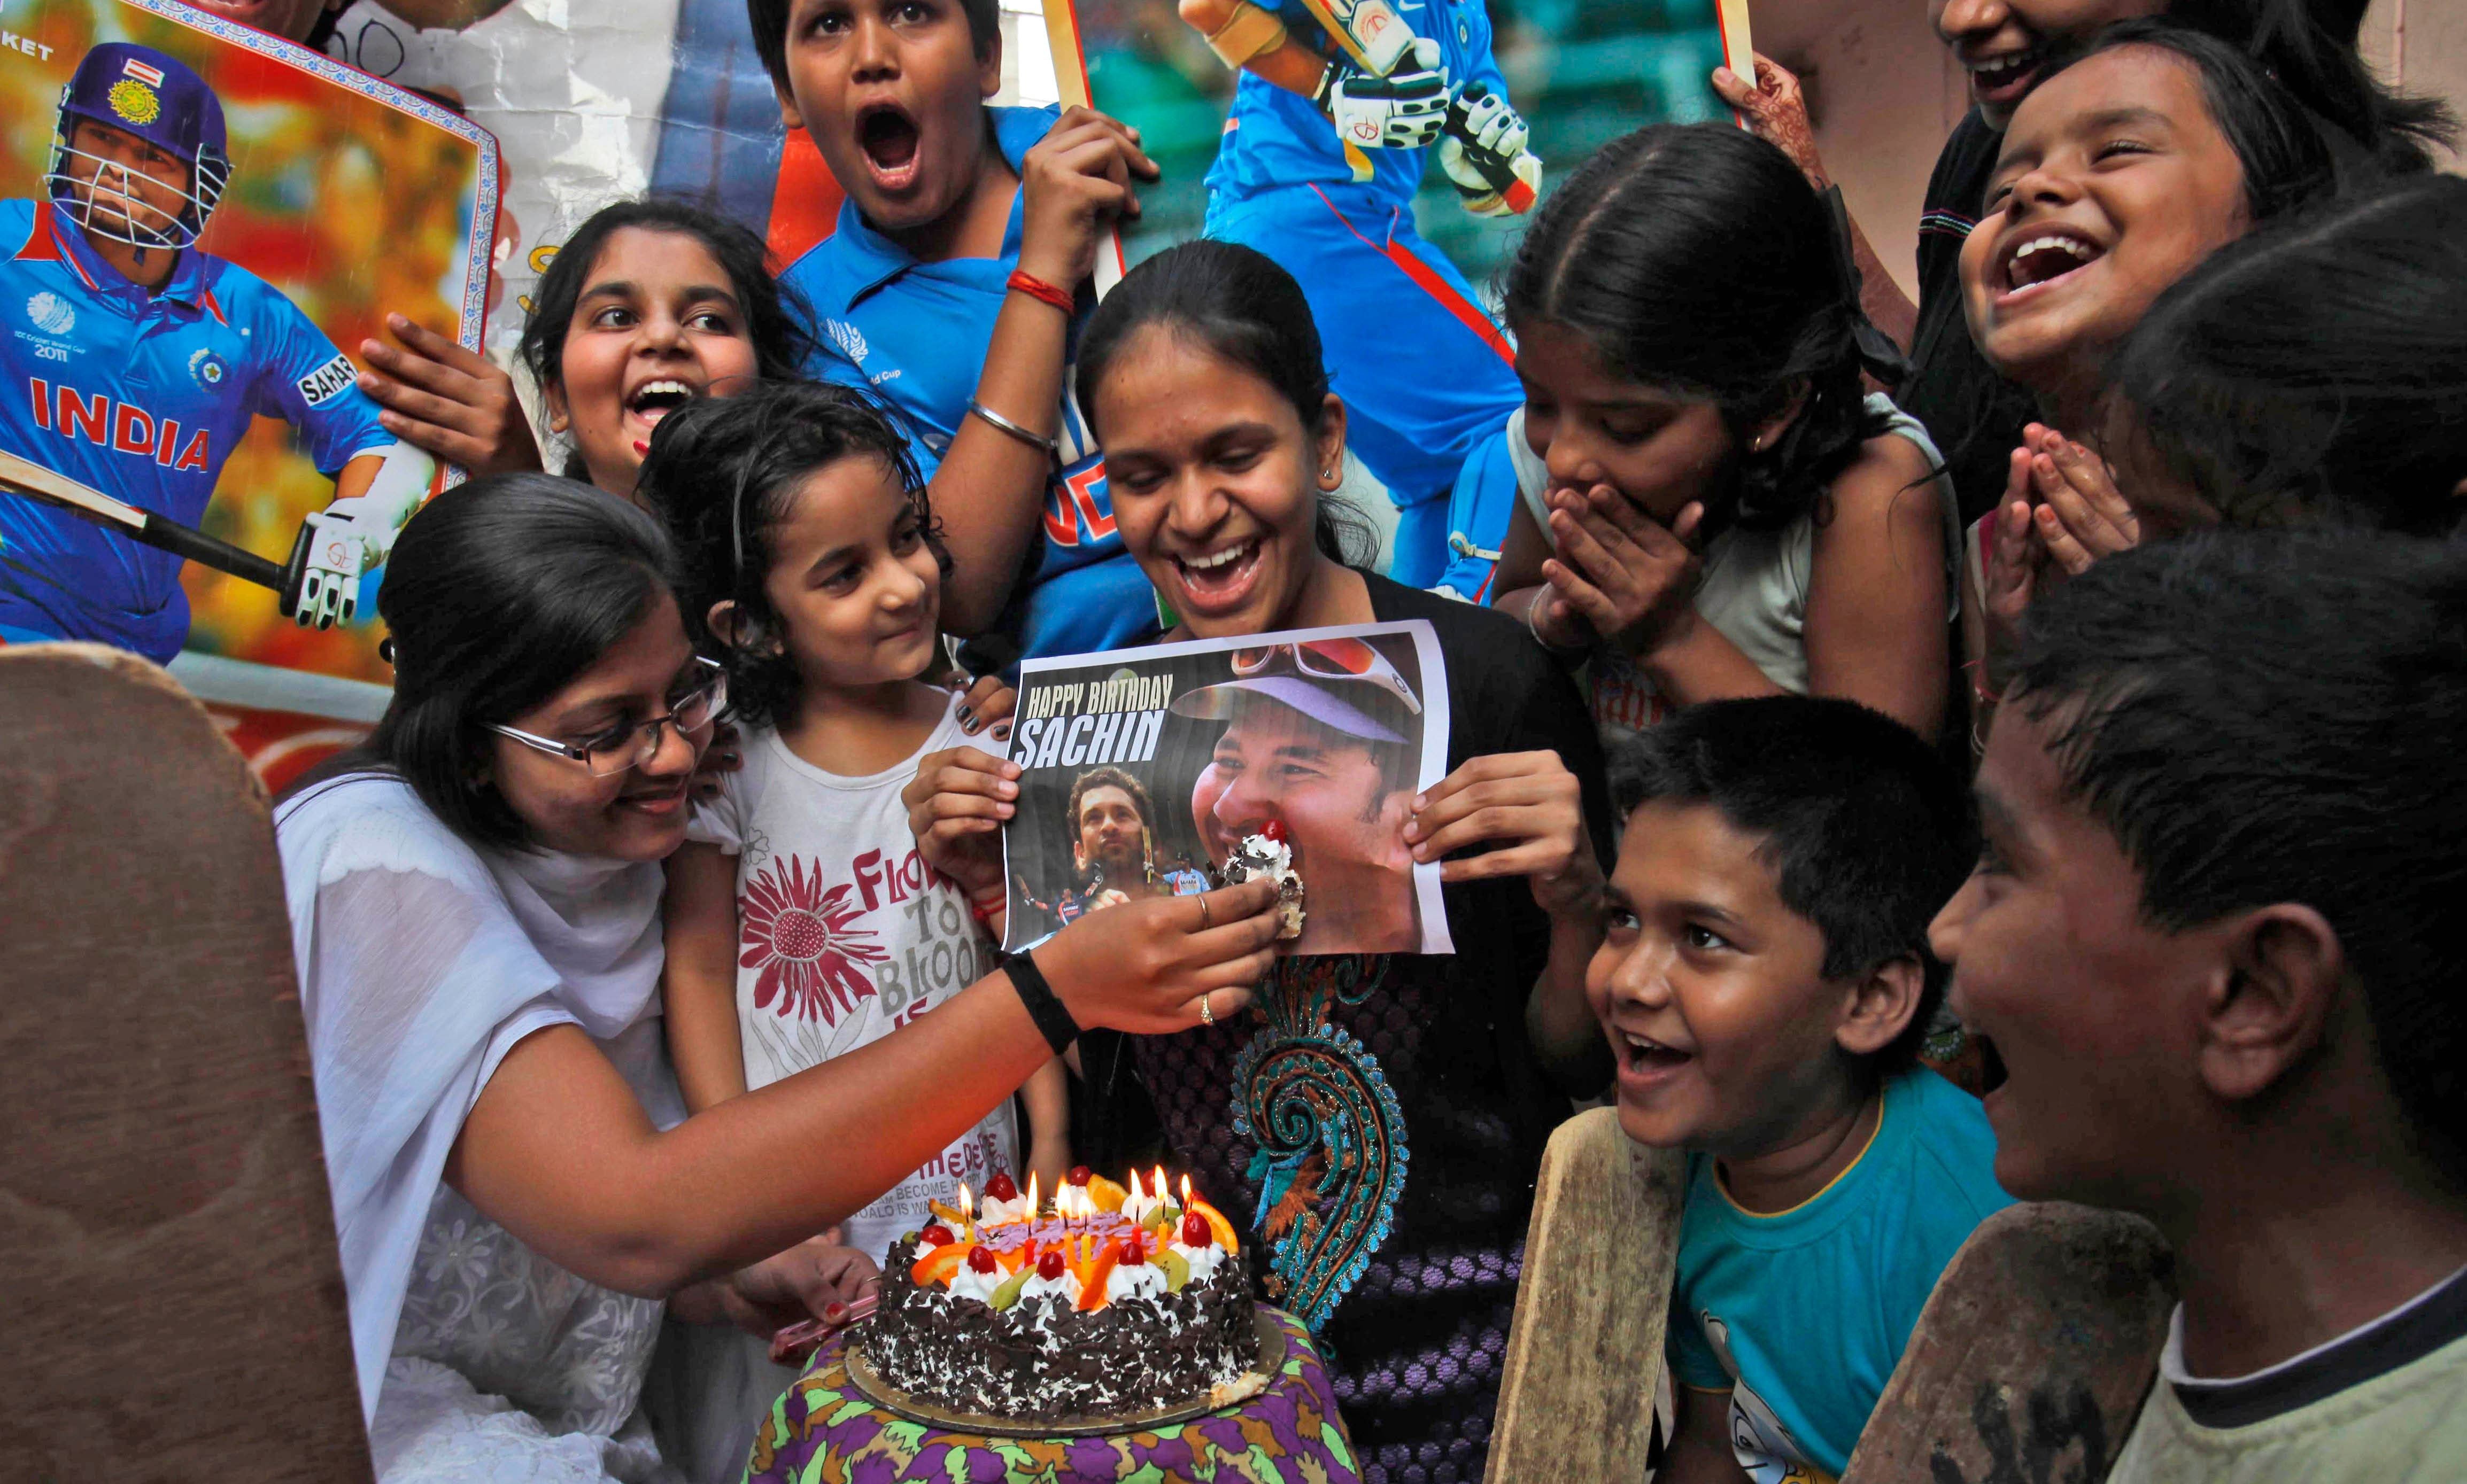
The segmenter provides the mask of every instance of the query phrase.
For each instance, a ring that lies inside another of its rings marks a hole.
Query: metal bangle
[[[967,411],[1000,431],[1041,450],[1051,457],[1058,455],[1057,439],[1040,434],[972,398],[967,405]]]
[[[1539,633],[1535,618],[1540,600],[1538,596],[1526,609],[1526,620],[1528,633],[1545,651],[1555,656],[1572,657],[1587,653],[1590,647],[1582,644],[1571,647],[1563,647],[1552,643]]]

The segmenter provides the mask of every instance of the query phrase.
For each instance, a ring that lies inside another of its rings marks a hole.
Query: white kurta
[[[558,1023],[576,1023],[600,1044],[661,1128],[683,1120],[660,1023],[660,867],[559,855],[480,851],[453,834],[398,779],[366,775],[327,783],[284,804],[276,820],[364,1408],[380,1480],[670,1481],[636,1405],[664,1306],[595,1286],[542,1258],[443,1184],[441,1172],[464,1121],[504,1055],[529,1034]]]

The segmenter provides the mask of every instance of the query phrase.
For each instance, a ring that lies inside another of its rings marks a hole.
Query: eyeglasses
[[[619,727],[580,744],[569,743],[492,723],[487,729],[537,750],[584,763],[593,776],[609,776],[647,763],[657,754],[664,741],[664,729],[672,726],[683,735],[710,724],[724,708],[727,700],[726,670],[714,662],[695,656],[698,679],[689,691],[672,701],[669,714]]]
[[[1419,715],[1422,708],[1410,686],[1392,663],[1368,642],[1358,639],[1339,638],[1282,643],[1233,651],[1232,669],[1236,678],[1248,678],[1274,668],[1288,668],[1303,676],[1328,680],[1359,681],[1376,686],[1403,704],[1412,714]]]

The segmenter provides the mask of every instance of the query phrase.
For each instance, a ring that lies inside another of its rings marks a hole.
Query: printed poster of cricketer
[[[1415,865],[1402,836],[1415,796],[1443,776],[1450,723],[1444,660],[1428,622],[1414,620],[1147,646],[1142,649],[1029,661],[1023,667],[1010,758],[1023,768],[1017,812],[1005,832],[1008,951],[1032,945],[1085,914],[1147,896],[1188,894],[1252,871],[1278,878],[1289,926],[1282,954],[1453,953],[1436,864]]]

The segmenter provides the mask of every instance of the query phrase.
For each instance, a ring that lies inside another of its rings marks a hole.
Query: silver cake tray
[[[1254,1310],[1259,1354],[1254,1367],[1232,1382],[1177,1404],[1136,1412],[1102,1417],[1075,1416],[1054,1419],[1015,1419],[950,1409],[915,1397],[882,1380],[864,1355],[864,1327],[854,1330],[842,1354],[852,1387],[868,1401],[907,1420],[955,1431],[990,1436],[1041,1438],[1092,1436],[1158,1429],[1240,1405],[1264,1391],[1287,1360],[1286,1335],[1265,1308]]]

